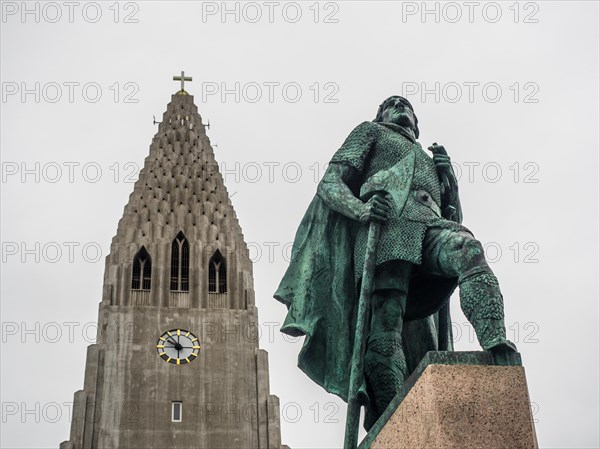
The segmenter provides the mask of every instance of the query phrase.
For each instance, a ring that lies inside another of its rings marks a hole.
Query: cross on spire
[[[181,88],[180,93],[186,93],[184,89],[184,82],[187,81],[192,81],[192,77],[186,77],[183,70],[182,72],[181,70],[181,75],[179,76],[173,76],[173,80],[176,81],[181,81]]]

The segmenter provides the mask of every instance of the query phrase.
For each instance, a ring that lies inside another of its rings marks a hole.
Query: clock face
[[[179,365],[189,363],[197,357],[199,352],[200,346],[198,342],[198,338],[189,331],[180,329],[176,329],[165,332],[158,340],[156,346],[158,354],[162,359],[168,363]]]

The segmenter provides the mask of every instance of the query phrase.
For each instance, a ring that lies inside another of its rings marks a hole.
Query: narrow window
[[[182,422],[182,402],[180,401],[173,401],[172,404],[172,422]]]
[[[170,291],[189,291],[189,244],[183,233],[179,232],[172,243],[171,272],[171,276]]]
[[[224,258],[218,249],[216,250],[209,262],[209,292],[214,293],[226,293],[227,289],[226,268],[226,263]]]
[[[151,284],[151,258],[143,245],[139,252],[135,255],[133,263],[132,280],[132,289],[137,290],[150,290]]]

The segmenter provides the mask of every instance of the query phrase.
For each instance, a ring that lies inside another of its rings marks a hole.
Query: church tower
[[[125,208],[106,260],[102,300],[99,307],[97,342],[88,347],[83,390],[75,392],[70,439],[60,445],[60,449],[153,448],[228,449],[281,449],[280,434],[279,399],[269,393],[267,352],[258,347],[258,321],[254,298],[252,268],[249,252],[217,164],[201,118],[191,96],[183,88],[183,81],[192,81],[181,74],[181,91],[173,95],[151,144],[149,153]]]

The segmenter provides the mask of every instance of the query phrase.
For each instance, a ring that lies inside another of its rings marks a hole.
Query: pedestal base
[[[430,352],[407,381],[403,389],[370,431],[359,449],[444,448],[490,448],[530,449],[538,447],[536,439],[524,369],[520,366],[495,366],[490,354],[485,352]],[[515,354],[515,365],[520,365],[520,356]]]

